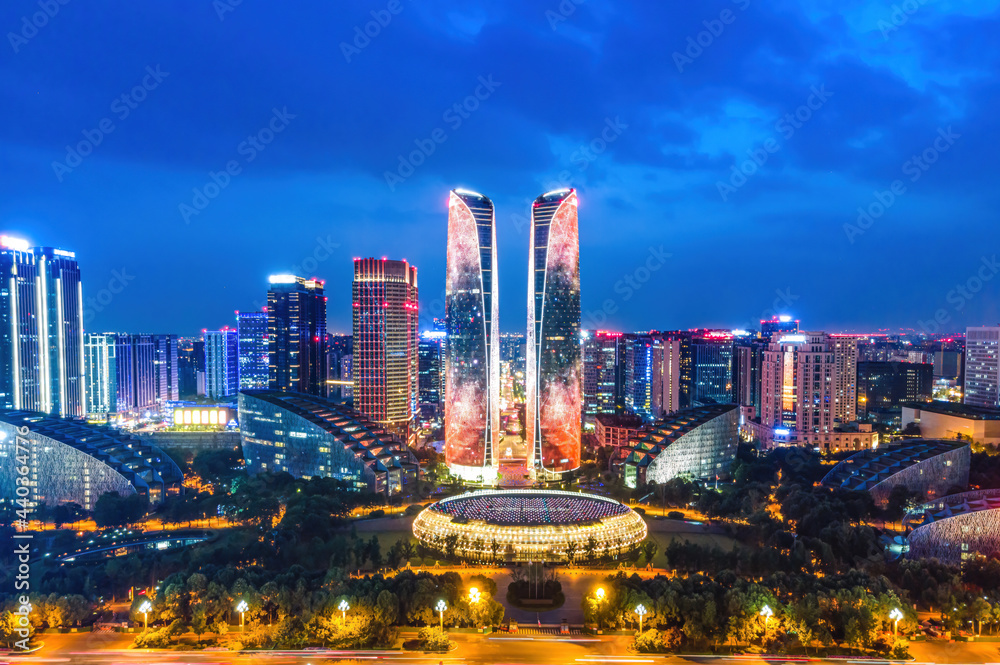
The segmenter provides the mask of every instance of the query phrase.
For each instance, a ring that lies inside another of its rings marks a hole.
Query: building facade
[[[592,418],[599,414],[611,414],[616,412],[618,382],[619,344],[622,334],[604,331],[588,331],[585,335],[583,353],[584,378],[583,385],[583,405],[585,417]]]
[[[469,480],[481,480],[496,473],[485,470],[497,466],[501,436],[499,402],[500,360],[499,313],[495,216],[493,203],[483,195],[463,190],[452,190],[449,200],[445,317],[447,334],[445,404],[445,458],[452,473]]]
[[[578,199],[575,189],[564,189],[541,195],[533,203],[529,245],[526,402],[526,441],[536,467],[543,474],[557,474],[579,468],[581,459],[582,368],[579,248]]]
[[[239,369],[238,336],[237,331],[227,328],[216,331],[205,331],[203,335],[205,358],[205,394],[209,399],[218,400],[236,395],[239,390]]]
[[[1000,410],[941,401],[917,402],[903,404],[901,408],[901,426],[906,427],[910,422],[919,426],[921,437],[938,439],[956,439],[961,438],[985,445],[1000,446]]]
[[[663,484],[674,478],[681,477],[706,480],[721,480],[729,477],[739,443],[739,406],[734,404],[716,404],[682,410],[661,421],[647,434],[628,449],[622,471],[626,486],[634,488],[645,483]]]
[[[353,300],[352,377],[354,407],[373,421],[385,427],[409,444],[415,443],[417,429],[414,425],[418,399],[419,346],[417,269],[406,261],[367,258],[354,260]]]
[[[161,406],[168,401],[178,401],[180,397],[179,374],[178,337],[174,335],[153,335],[154,349],[154,369],[157,376],[156,391],[156,401]]]
[[[1000,552],[1000,490],[992,489],[966,492],[937,499],[924,504],[907,523],[915,529],[908,536],[908,558],[935,558],[944,563],[958,565],[970,558],[993,557]]]
[[[68,417],[84,416],[86,410],[82,288],[79,268],[73,252],[45,247],[30,248],[24,240],[2,236],[0,241],[0,356],[2,371],[0,375],[0,408],[21,409]]]
[[[444,415],[444,373],[446,364],[445,351],[446,332],[426,331],[421,334],[418,350],[419,359],[418,402],[421,419],[435,419]]]
[[[835,378],[836,366],[833,352],[827,343],[826,335],[821,332],[805,332],[784,335],[771,342],[763,353],[761,377],[761,424],[766,435],[761,442],[768,446],[775,436],[796,439],[807,433],[822,434],[834,432]]]
[[[86,332],[84,342],[87,407],[86,405],[86,416],[106,416],[117,412],[117,395],[118,391],[117,376],[116,343],[117,335],[112,333],[97,334]]]
[[[77,503],[86,510],[93,510],[100,495],[114,491],[123,496],[138,494],[148,497],[152,504],[161,503],[165,497],[182,493],[183,475],[177,464],[157,447],[108,427],[88,424],[79,420],[56,418],[35,412],[8,411],[0,413],[0,459],[5,460],[0,466],[0,496],[14,497],[19,465],[12,463],[18,453],[18,448],[29,450],[27,466],[31,482],[27,499],[34,505],[44,504],[50,507],[65,503]]]
[[[267,338],[268,324],[268,318],[266,312],[237,312],[238,364],[239,389],[264,389],[268,387],[269,379],[268,346]]]
[[[326,395],[326,341],[327,337],[326,300],[323,281],[284,274],[270,276],[267,300],[268,329],[267,334],[269,374],[268,387],[272,390],[287,390],[322,396]]]
[[[405,493],[415,484],[419,470],[416,460],[407,446],[381,427],[353,409],[317,396],[283,391],[242,391],[239,395],[239,416],[242,445],[248,473],[286,472],[297,478],[328,477],[344,482],[350,489],[392,495]]]
[[[900,425],[902,404],[909,402],[926,402],[931,400],[933,383],[933,365],[927,364],[896,362],[858,362],[857,379],[858,410],[867,420]]]
[[[730,331],[716,330],[698,330],[691,333],[689,346],[691,374],[690,406],[696,406],[715,403],[720,404],[733,403],[733,335]]]
[[[115,341],[117,400],[117,413],[138,416],[157,410],[157,393],[158,373],[156,367],[156,346],[154,342],[154,336],[146,334],[116,334]]]
[[[964,403],[971,406],[995,408],[1000,406],[1000,327],[969,327],[966,333],[966,352],[964,394]]]

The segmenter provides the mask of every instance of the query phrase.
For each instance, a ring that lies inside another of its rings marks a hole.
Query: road
[[[783,658],[634,655],[627,651],[631,636],[575,636],[567,638],[553,635],[536,635],[530,629],[519,635],[490,635],[452,634],[456,648],[447,654],[428,654],[402,651],[276,652],[248,654],[214,651],[148,651],[128,649],[132,636],[120,634],[99,635],[89,634],[52,635],[47,637],[45,648],[35,654],[10,658],[0,657],[0,663],[66,663],[86,665],[255,665],[289,663],[316,665],[327,663],[368,663],[376,661],[406,665],[562,665],[668,663],[673,664],[706,662],[731,664],[741,660],[759,664],[781,662]],[[915,661],[910,665],[951,664],[997,664],[1000,660],[999,643],[970,643],[924,642],[911,645]],[[813,662],[845,664],[843,659],[817,659]]]

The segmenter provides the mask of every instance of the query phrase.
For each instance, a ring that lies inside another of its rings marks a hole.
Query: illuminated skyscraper
[[[419,342],[417,269],[406,261],[367,258],[354,260],[353,302],[352,373],[354,408],[409,443],[415,443],[417,429],[414,424],[418,401],[418,350]]]
[[[578,199],[575,189],[564,189],[542,195],[533,203],[529,247],[526,407],[526,433],[528,448],[533,451],[533,461],[540,472],[559,473],[579,468],[581,456],[581,395],[582,361],[580,330],[581,319],[578,218]]]
[[[267,312],[249,311],[251,312],[237,312],[239,389],[267,389],[269,379],[267,333]]]
[[[270,286],[267,297],[268,335],[269,389],[292,391],[321,396],[326,396],[326,300],[322,281],[289,275],[274,275],[269,278]]]
[[[3,236],[0,240],[0,360],[3,368],[0,380],[0,407],[43,412],[65,417],[83,416],[86,408],[83,336],[83,303],[79,268],[73,253],[61,249],[29,247],[27,241]]]
[[[203,336],[204,341],[206,384],[205,386],[207,398],[214,400],[218,400],[235,395],[239,392],[238,334],[236,330],[229,329],[228,326],[221,330],[215,331],[204,331]]]
[[[1000,326],[968,327],[966,334],[966,355],[964,404],[981,407],[996,408],[1000,405]]]
[[[446,462],[453,473],[469,480],[491,481],[487,467],[497,467],[500,432],[499,378],[500,356],[498,318],[497,254],[494,206],[488,197],[463,190],[452,190],[449,201],[446,291],[446,323],[445,440]]]

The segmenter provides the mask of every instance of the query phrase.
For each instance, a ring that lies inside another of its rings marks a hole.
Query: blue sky
[[[89,330],[192,333],[232,323],[234,311],[263,303],[267,274],[297,269],[327,280],[331,331],[349,330],[352,256],[405,258],[418,266],[423,314],[439,316],[444,279],[447,190],[460,186],[486,193],[497,206],[502,329],[516,331],[525,326],[528,202],[544,191],[568,184],[579,189],[584,324],[624,330],[744,326],[772,312],[793,312],[810,329],[857,330],[916,328],[938,316],[951,330],[998,321],[998,104],[1000,0],[905,2],[719,0],[708,2],[429,0],[257,3],[246,0],[179,0],[164,4],[63,0],[8,0],[0,10],[0,87],[0,231],[76,251],[84,274]]]

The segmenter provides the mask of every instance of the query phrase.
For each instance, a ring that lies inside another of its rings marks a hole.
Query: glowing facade
[[[627,506],[606,497],[580,493],[549,490],[481,490],[445,499],[429,506],[416,517],[413,524],[414,535],[426,546],[442,550],[450,538],[456,539],[455,552],[464,559],[485,560],[503,558],[513,561],[555,561],[567,559],[581,560],[620,555],[642,542],[647,537],[647,526],[641,517]]]
[[[526,440],[537,470],[546,473],[561,473],[579,468],[581,456],[581,394],[582,360],[580,330],[580,273],[579,268],[578,199],[575,189],[564,189],[541,195],[533,204],[530,232],[528,303],[526,402]]]
[[[489,482],[496,466],[500,435],[499,388],[500,350],[499,346],[497,260],[494,204],[486,196],[462,190],[455,190],[450,193],[449,207],[446,291],[446,327],[447,333],[445,399],[445,450],[447,463],[452,473],[468,480]]]

